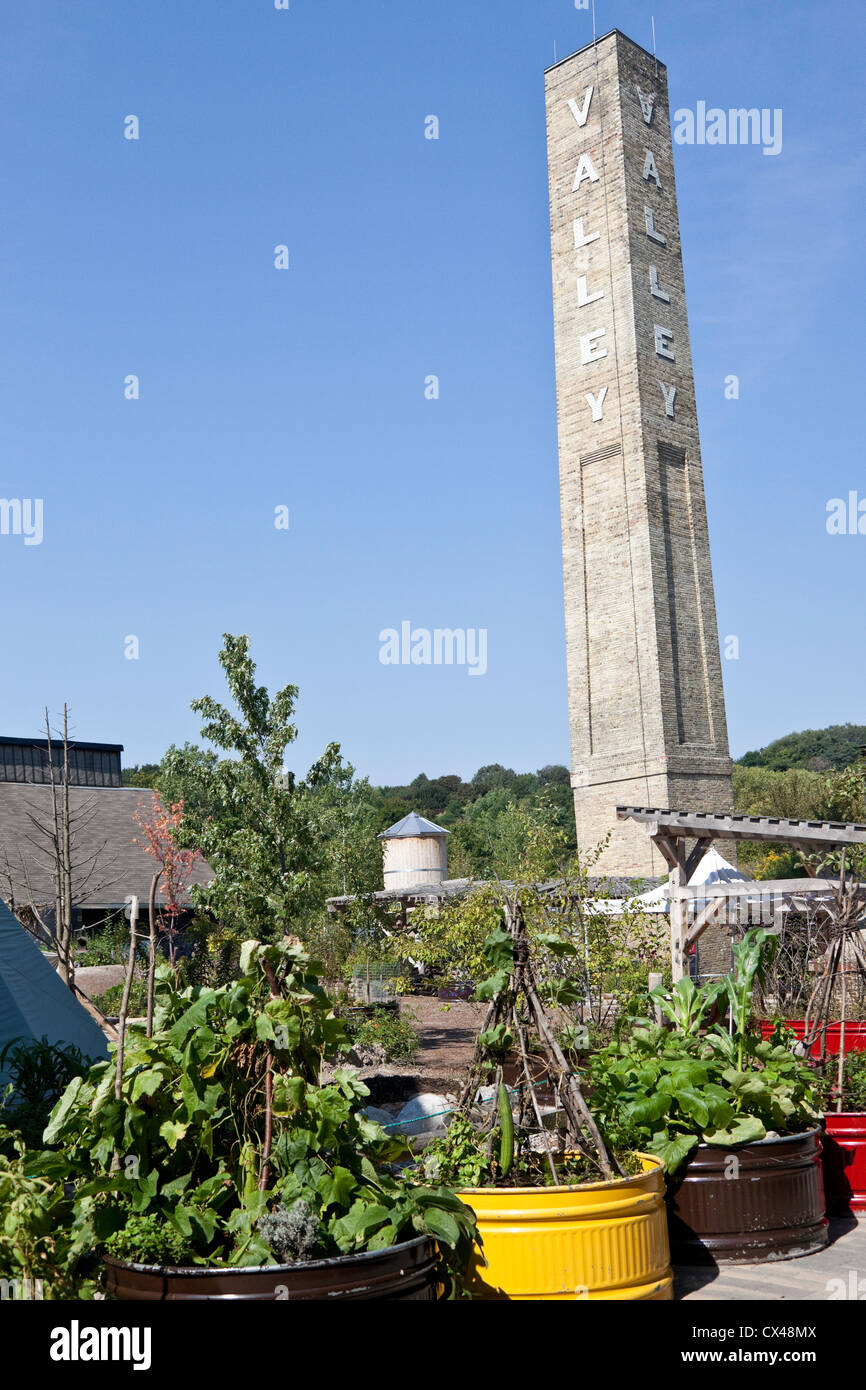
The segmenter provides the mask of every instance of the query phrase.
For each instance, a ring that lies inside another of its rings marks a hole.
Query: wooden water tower
[[[400,889],[441,882],[447,878],[447,851],[446,838],[449,832],[413,812],[379,835],[384,847],[384,886],[389,889]]]

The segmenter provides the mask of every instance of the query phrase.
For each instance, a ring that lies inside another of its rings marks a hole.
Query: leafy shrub
[[[845,1058],[842,1092],[842,1112],[866,1112],[866,1052],[848,1052]],[[838,1095],[838,1057],[829,1056],[823,1069],[816,1068],[815,1079],[816,1091],[823,1109],[827,1111],[835,1109],[836,1099]]]
[[[406,1063],[412,1062],[420,1044],[419,1033],[410,1021],[394,1010],[381,1008],[355,1022],[350,1018],[347,1026],[354,1048],[367,1048],[380,1047],[383,1051],[385,1060]]]
[[[76,966],[80,968],[114,964],[126,965],[129,957],[130,931],[128,923],[122,918],[110,920],[100,929],[89,930],[86,946],[75,951]],[[139,931],[136,953],[139,960],[146,962],[148,955],[148,944]]]
[[[866,1111],[866,1052],[853,1052],[846,1055],[843,1083],[843,1100],[845,1108],[852,1111]]]
[[[228,983],[240,975],[240,954],[243,943],[243,932],[203,916],[197,916],[180,932],[178,969],[184,984],[217,987]]]
[[[662,1158],[673,1174],[699,1143],[729,1146],[758,1141],[773,1133],[797,1133],[819,1119],[813,1072],[788,1046],[758,1040],[748,1032],[750,1004],[755,981],[769,963],[776,943],[762,928],[748,933],[734,951],[734,972],[729,976],[698,989],[690,979],[681,980],[672,991],[653,991],[653,995],[677,1029],[673,1032],[644,1020],[634,1028],[629,1038],[620,1038],[594,1056],[590,1061],[591,1108],[614,1143],[644,1150]],[[718,1024],[702,1031],[714,1005],[724,998],[730,1006],[731,1029]]]
[[[131,985],[126,1017],[137,1017],[144,1016],[147,1006],[147,980],[134,975]],[[121,1006],[124,987],[124,983],[118,983],[94,998],[94,1003],[108,1017],[117,1017]]]
[[[502,1128],[498,1125],[483,1133],[469,1116],[458,1114],[453,1117],[446,1133],[425,1147],[420,1166],[428,1181],[443,1183],[456,1188],[510,1186],[553,1186],[553,1179],[546,1153],[518,1145],[508,1173],[503,1173],[501,1162]],[[559,1183],[566,1185],[598,1180],[598,1169],[579,1154],[563,1154],[557,1150],[557,1136],[551,1132],[551,1143]],[[625,1146],[615,1154],[623,1172],[630,1174],[641,1171],[641,1164]]]
[[[185,1263],[259,1264],[280,1259],[260,1222],[267,1215],[292,1211],[300,1199],[320,1224],[322,1254],[337,1255],[386,1247],[420,1233],[436,1237],[446,1260],[457,1266],[467,1263],[474,1239],[473,1215],[451,1192],[401,1179],[389,1166],[407,1151],[362,1113],[369,1092],[350,1068],[336,1068],[331,1084],[319,1085],[320,1070],[348,1041],[300,943],[290,937],[277,946],[246,941],[241,954],[242,978],[220,988],[180,988],[169,965],[158,965],[154,1036],[135,1026],[127,1031],[119,1102],[115,1097],[115,1060],[99,1063],[69,1085],[52,1113],[44,1140],[62,1147],[63,1180],[74,1183],[71,1227],[77,1252],[97,1254],[109,1245],[136,1255],[166,1249],[167,1227],[178,1233]],[[154,1220],[129,1232],[129,1213]],[[45,1155],[50,1173],[57,1174],[56,1155]]]
[[[105,1243],[106,1253],[119,1259],[145,1264],[164,1264],[175,1265],[183,1263],[187,1242],[178,1229],[162,1217],[153,1213],[145,1214],[133,1214],[131,1209],[124,1226],[109,1236]]]
[[[28,1148],[38,1147],[49,1116],[57,1100],[73,1077],[85,1074],[91,1063],[78,1048],[71,1044],[51,1044],[45,1035],[39,1040],[12,1039],[0,1052],[0,1069],[6,1073],[9,1079],[4,1092],[0,1092],[0,1120],[19,1134]]]
[[[62,1186],[49,1176],[31,1171],[32,1164],[21,1140],[0,1127],[0,1278],[22,1287],[38,1282],[41,1286],[38,1296],[48,1299],[92,1298],[96,1286],[88,1279],[75,1276],[78,1253],[70,1232],[70,1205]]]

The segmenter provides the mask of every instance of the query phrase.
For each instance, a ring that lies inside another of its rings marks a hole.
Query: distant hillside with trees
[[[845,724],[829,726],[820,730],[806,730],[784,736],[768,744],[765,748],[747,753],[737,761],[742,767],[764,767],[776,771],[786,771],[790,769],[803,769],[816,772],[839,771],[857,763],[866,744],[866,725]]]
[[[555,835],[563,857],[575,850],[575,823],[569,772],[565,765],[548,765],[533,772],[517,772],[500,764],[488,764],[467,780],[454,773],[433,777],[420,773],[406,785],[372,785],[347,768],[348,781],[337,799],[350,810],[359,852],[376,851],[376,835],[414,810],[449,830],[449,873],[454,877],[490,878],[494,872],[509,876],[543,826]],[[866,764],[860,760],[866,741],[866,725],[848,724],[790,734],[738,759],[733,770],[734,807],[739,813],[797,819],[848,820],[866,823]],[[163,762],[124,769],[125,785],[158,787],[167,801],[184,800],[188,814],[206,813],[215,755],[188,744],[182,752],[183,776],[178,775],[178,750],[170,750]],[[758,877],[779,872],[781,847],[742,844],[739,857]],[[791,876],[798,871],[793,859],[786,869]]]

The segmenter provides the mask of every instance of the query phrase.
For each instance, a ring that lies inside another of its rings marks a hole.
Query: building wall
[[[572,774],[579,845],[586,851],[611,833],[599,867],[604,872],[650,875],[667,871],[640,824],[616,821],[617,804],[726,810],[732,807],[729,755],[677,210],[666,71],[652,56],[616,31],[552,68],[546,78],[554,313]]]

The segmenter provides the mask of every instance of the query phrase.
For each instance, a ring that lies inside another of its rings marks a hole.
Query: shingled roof
[[[139,808],[146,817],[151,813],[153,793],[150,788],[69,786],[70,818],[74,833],[73,858],[74,866],[73,899],[77,907],[90,908],[120,908],[133,893],[146,903],[156,862],[136,841],[144,838],[134,815]],[[7,863],[17,902],[51,903],[54,896],[49,845],[37,825],[51,825],[51,786],[0,782],[0,898],[7,896]],[[206,884],[214,875],[206,861],[198,860],[191,876],[191,884]],[[157,902],[165,901],[158,893]]]

